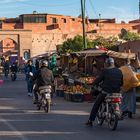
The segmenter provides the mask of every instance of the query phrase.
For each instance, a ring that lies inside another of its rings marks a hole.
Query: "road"
[[[117,131],[110,131],[106,124],[101,127],[95,124],[92,128],[86,127],[84,124],[87,120],[90,110],[92,106],[92,103],[76,103],[68,102],[61,98],[55,97],[53,101],[57,104],[51,107],[53,108],[49,114],[44,113],[44,111],[36,111],[36,107],[32,103],[32,98],[27,96],[26,85],[25,81],[20,77],[17,81],[13,82],[9,80],[5,80],[5,81],[2,87],[0,87],[0,140],[93,140],[123,140],[140,140],[140,118],[139,109],[137,115],[132,119],[127,119],[119,122]]]

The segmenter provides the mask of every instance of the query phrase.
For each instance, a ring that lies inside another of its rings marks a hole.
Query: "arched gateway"
[[[19,61],[25,58],[24,57],[25,52],[31,52],[32,44],[32,34],[31,30],[0,30],[0,53],[9,57],[17,57],[17,58]]]

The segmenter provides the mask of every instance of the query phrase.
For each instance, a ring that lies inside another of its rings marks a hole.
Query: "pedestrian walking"
[[[32,62],[33,61],[29,60],[26,65],[25,67],[25,71],[27,84],[28,96],[32,96],[33,84],[33,77],[35,73],[35,68],[32,64]]]

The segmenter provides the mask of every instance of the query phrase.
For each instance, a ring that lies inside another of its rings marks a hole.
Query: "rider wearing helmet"
[[[106,94],[102,93],[99,93],[95,101],[93,108],[92,108],[88,122],[87,121],[86,125],[91,126],[92,126],[92,122],[95,120],[96,116],[97,113],[100,106],[104,100],[106,96],[106,95],[110,93],[119,93],[120,91],[120,89],[123,83],[123,77],[122,73],[119,69],[115,67],[114,63],[114,59],[112,58],[107,58],[105,61],[105,68],[99,76],[93,83],[93,87],[96,86],[98,86],[101,82],[101,87],[102,89]]]
[[[51,70],[48,69],[48,61],[44,60],[43,59],[40,70],[39,71],[39,76],[37,82],[38,80],[38,84],[39,86],[52,85],[52,84],[54,80],[53,74]]]
[[[18,68],[16,62],[14,62],[11,66],[10,70],[11,68],[11,72],[13,72],[17,73],[18,72]]]
[[[35,86],[36,89],[34,93],[35,97],[35,102],[34,102],[35,104],[38,100],[38,96],[36,92],[39,88],[41,86],[52,85],[54,81],[54,79],[52,71],[48,69],[48,61],[47,60],[43,60],[42,62],[41,60],[41,67],[40,68],[35,75],[34,79],[36,82],[36,88]]]

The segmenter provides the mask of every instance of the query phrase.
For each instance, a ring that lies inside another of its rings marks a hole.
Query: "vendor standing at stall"
[[[122,114],[122,119],[126,116],[128,115],[129,119],[130,118],[134,117],[132,115],[136,113],[136,88],[134,88],[140,85],[139,81],[136,76],[134,70],[134,69],[131,65],[131,64],[130,60],[126,60],[125,63],[125,65],[121,67],[120,68],[121,72],[122,70],[123,76],[123,80],[122,95],[123,95],[121,107],[123,113]]]
[[[97,67],[97,65],[95,64],[93,64],[92,70],[92,74],[95,78],[99,73]]]

